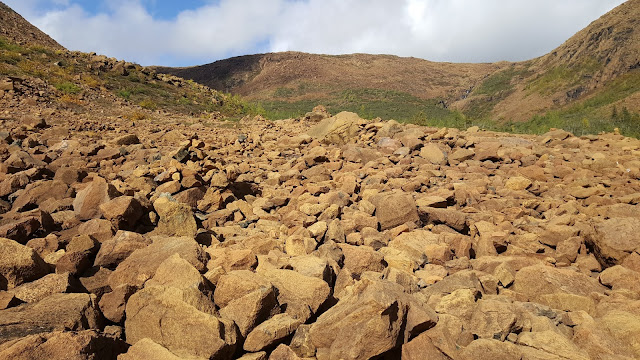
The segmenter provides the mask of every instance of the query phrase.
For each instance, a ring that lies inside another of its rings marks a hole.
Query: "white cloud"
[[[4,0],[9,5],[69,49],[97,52],[145,64],[186,65],[208,62],[225,57],[263,51],[281,51],[290,50],[334,54],[361,52],[390,54],[418,57],[436,61],[481,62],[504,60],[523,60],[542,55],[551,50],[604,13],[623,2],[619,0],[333,0],[223,0],[208,3],[195,10],[183,11],[170,20],[161,20],[153,17],[141,0],[105,0],[104,13],[91,14],[69,0]]]

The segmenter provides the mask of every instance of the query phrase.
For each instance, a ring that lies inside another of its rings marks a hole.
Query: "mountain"
[[[49,36],[30,23],[4,3],[0,2],[0,36],[1,36],[19,45],[36,45],[58,50],[62,50],[65,48]]]
[[[368,55],[360,54],[333,56],[288,52],[242,56],[218,61],[206,65],[182,68],[155,67],[158,71],[178,76],[257,101],[268,110],[280,115],[304,113],[313,102],[326,104],[331,110],[358,110],[372,116],[392,117],[401,120],[419,120],[436,121],[442,117],[452,119],[464,117],[469,121],[489,121],[502,124],[512,122],[519,126],[521,122],[537,118],[569,116],[574,123],[577,118],[597,121],[605,115],[624,108],[630,116],[640,110],[639,94],[640,86],[640,0],[629,0],[592,23],[549,54],[532,60],[514,63],[474,64],[439,63],[413,58],[404,58],[386,55]]]

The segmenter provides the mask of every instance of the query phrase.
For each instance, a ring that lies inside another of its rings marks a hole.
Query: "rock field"
[[[615,134],[579,137],[558,129],[539,136],[424,127],[363,120],[353,113],[328,114],[320,106],[303,118],[270,122],[259,118],[207,126],[168,119],[162,121],[64,117],[52,112],[0,118],[0,359],[319,359],[632,359],[640,357],[640,141]]]

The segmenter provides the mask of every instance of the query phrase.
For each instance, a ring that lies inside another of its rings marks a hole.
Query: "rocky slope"
[[[168,117],[139,120],[134,127],[117,119],[67,115],[49,111],[1,120],[0,169],[0,358],[5,359],[217,359],[339,359],[402,358],[472,359],[483,358],[630,359],[640,357],[640,237],[640,161],[640,141],[612,134],[578,138],[560,129],[541,136],[518,136],[477,130],[441,129],[364,120],[349,112],[331,117],[319,107],[304,118],[270,122],[257,117],[236,123],[188,124]],[[30,114],[30,107],[20,104],[14,113]]]
[[[64,48],[49,36],[25,20],[25,19],[2,2],[0,2],[0,36],[20,45],[36,45],[58,50],[64,50]]]
[[[334,56],[288,52],[243,56],[219,61],[206,65],[184,68],[156,68],[162,72],[172,74],[266,103],[266,108],[276,110],[285,108],[292,112],[306,111],[309,100],[325,103],[335,110],[349,109],[348,92],[376,89],[379,93],[372,99],[365,97],[357,100],[370,106],[398,93],[409,95],[410,99],[395,99],[397,109],[389,114],[378,110],[372,117],[389,115],[403,121],[413,120],[421,111],[432,119],[447,118],[447,112],[427,112],[434,103],[463,112],[467,118],[478,121],[489,119],[499,122],[530,120],[535,115],[544,115],[552,111],[559,112],[567,124],[575,117],[592,120],[609,116],[614,106],[620,109],[624,107],[633,112],[640,112],[640,71],[638,67],[640,48],[638,20],[640,16],[640,0],[629,0],[594,22],[547,55],[520,63],[470,64],[436,63],[420,59],[361,54]]]

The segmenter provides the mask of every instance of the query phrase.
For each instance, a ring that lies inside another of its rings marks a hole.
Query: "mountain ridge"
[[[341,103],[336,99],[349,90],[374,89],[399,92],[436,103],[443,103],[447,108],[460,111],[469,117],[478,119],[489,118],[499,121],[523,121],[582,102],[605,91],[610,84],[640,67],[640,33],[636,29],[640,19],[640,0],[629,0],[591,23],[548,54],[526,61],[477,64],[441,63],[415,58],[407,58],[384,55],[353,54],[345,55],[323,55],[292,52],[257,54],[230,58],[199,66],[176,68],[154,67],[157,71],[178,76],[258,101],[284,106],[298,102],[306,107],[308,101]],[[627,97],[608,103],[603,113],[618,105],[633,111],[640,111],[637,90]],[[639,75],[633,73],[634,87]],[[500,85],[491,87],[486,81]]]

